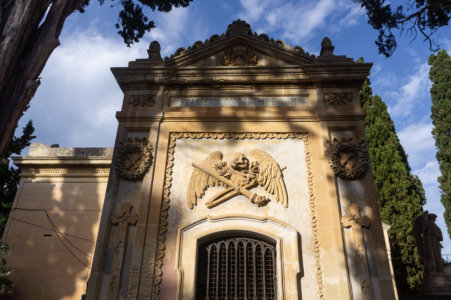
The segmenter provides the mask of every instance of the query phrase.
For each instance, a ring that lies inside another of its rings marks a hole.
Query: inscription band
[[[175,97],[171,99],[171,107],[227,107],[250,106],[304,106],[308,104],[308,96],[298,96],[296,97],[197,97]]]

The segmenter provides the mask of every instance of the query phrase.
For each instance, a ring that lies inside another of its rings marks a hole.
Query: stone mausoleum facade
[[[122,109],[116,115],[119,123],[94,254],[86,290],[87,299],[396,299],[367,149],[358,92],[369,72],[372,64],[355,62],[349,57],[334,54],[334,47],[328,38],[323,39],[320,56],[311,55],[298,46],[292,47],[265,35],[254,33],[247,23],[239,20],[229,25],[225,33],[177,50],[170,58],[161,59],[159,43],[153,42],[148,49],[149,57],[130,62],[128,67],[111,69],[124,94]],[[103,185],[104,171],[93,176]],[[15,221],[10,221],[9,240],[12,232]],[[16,158],[19,165],[29,158]],[[92,162],[101,163],[99,159],[92,155]],[[38,178],[41,174],[33,173],[30,178]]]

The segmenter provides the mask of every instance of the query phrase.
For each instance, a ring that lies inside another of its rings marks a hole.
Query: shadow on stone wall
[[[86,178],[41,178],[32,181],[28,177],[22,180],[5,232],[4,238],[11,248],[11,255],[8,260],[13,272],[12,278],[15,285],[15,290],[13,295],[4,299],[29,299],[81,299],[81,295],[85,292],[96,239],[106,185],[106,179]]]

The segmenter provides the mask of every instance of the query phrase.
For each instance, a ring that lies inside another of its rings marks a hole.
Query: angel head
[[[249,169],[249,159],[242,153],[237,152],[232,154],[231,166],[233,169],[238,171],[247,170]]]

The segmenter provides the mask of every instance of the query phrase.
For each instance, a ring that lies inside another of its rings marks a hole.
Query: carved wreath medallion
[[[214,186],[223,186],[226,188],[211,197],[206,203],[207,208],[212,208],[240,194],[246,197],[253,203],[258,206],[264,206],[271,200],[265,196],[259,195],[251,191],[251,189],[261,185],[266,191],[274,196],[274,200],[285,207],[288,205],[287,192],[283,178],[282,169],[269,153],[255,149],[250,153],[255,160],[251,162],[243,153],[233,153],[231,162],[226,162],[222,161],[223,155],[220,151],[214,151],[202,162],[196,162],[192,164],[194,168],[188,185],[187,196],[187,203],[189,208],[193,208],[197,203],[197,198],[202,198],[208,188]]]
[[[355,141],[352,139],[347,139],[339,140],[334,138],[332,142],[326,140],[326,157],[328,157],[330,165],[336,175],[345,180],[353,180],[360,179],[364,175],[368,168],[370,162],[369,161],[368,148],[365,140]]]
[[[116,171],[118,175],[126,179],[136,181],[142,179],[149,169],[151,165],[153,157],[152,153],[153,151],[153,146],[147,138],[128,138],[126,142],[121,142],[117,148]]]

